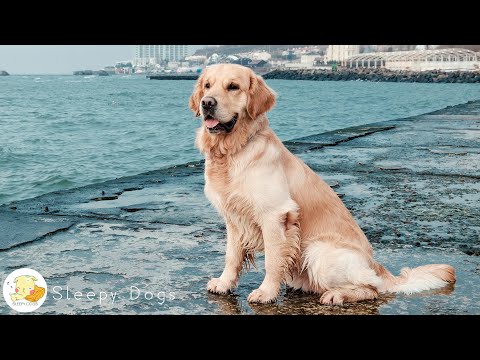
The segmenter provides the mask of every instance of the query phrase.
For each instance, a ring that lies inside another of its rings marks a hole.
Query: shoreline
[[[49,299],[37,312],[52,314],[115,314],[402,314],[480,314],[480,279],[477,275],[480,268],[480,246],[477,220],[480,215],[480,99],[416,116],[361,125],[285,141],[286,146],[324,179],[340,196],[373,245],[376,259],[396,275],[404,265],[412,267],[429,263],[449,263],[456,268],[458,280],[454,287],[410,297],[383,295],[376,300],[340,307],[320,306],[316,295],[282,292],[279,304],[250,306],[245,298],[262,280],[262,271],[247,272],[234,295],[218,296],[207,293],[205,287],[209,278],[222,272],[226,231],[223,222],[204,196],[203,161],[197,161],[67,190],[58,191],[0,206],[0,281],[13,270],[27,265],[43,274],[49,287],[71,285],[83,293],[93,288],[110,289],[124,295],[133,286],[150,291],[175,291],[176,300],[161,306],[144,298],[132,303],[125,297],[108,307],[99,307],[97,303],[84,302],[76,304]],[[258,256],[258,268],[263,269],[262,256]],[[3,307],[0,313],[12,313],[9,308]]]
[[[359,81],[382,82],[398,82],[421,83],[480,83],[480,71],[473,72],[469,71],[456,71],[452,72],[432,71],[417,72],[407,71],[394,71],[378,68],[365,68],[361,69],[341,69],[335,71],[321,69],[291,70],[274,70],[262,76],[266,79],[293,80],[333,81]]]

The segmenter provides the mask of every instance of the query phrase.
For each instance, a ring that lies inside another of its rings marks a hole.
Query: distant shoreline
[[[359,81],[382,82],[439,83],[480,83],[480,71],[474,72],[468,71],[457,71],[453,72],[433,71],[416,72],[410,71],[394,71],[377,68],[372,68],[368,69],[343,69],[335,71],[319,69],[297,70],[274,70],[262,76],[266,79],[299,80],[330,81]]]

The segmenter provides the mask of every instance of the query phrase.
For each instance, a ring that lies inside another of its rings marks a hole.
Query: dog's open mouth
[[[222,123],[213,117],[213,116],[209,114],[204,117],[204,121],[207,128],[210,133],[216,133],[222,131],[226,132],[228,133],[232,131],[236,123],[238,118],[238,114],[235,114],[230,121],[226,123]]]

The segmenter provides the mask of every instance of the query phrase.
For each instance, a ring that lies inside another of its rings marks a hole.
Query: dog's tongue
[[[204,121],[206,122],[205,123],[208,128],[213,128],[220,123],[219,122],[219,121],[215,119],[209,119]]]

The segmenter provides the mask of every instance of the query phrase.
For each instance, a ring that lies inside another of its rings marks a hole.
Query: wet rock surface
[[[286,145],[327,181],[342,198],[373,244],[376,258],[396,275],[404,265],[411,267],[429,263],[449,263],[456,267],[458,280],[454,287],[410,296],[398,295],[383,295],[377,300],[337,307],[319,305],[318,296],[283,290],[276,304],[251,305],[246,302],[247,295],[261,283],[263,276],[263,256],[258,256],[257,267],[245,273],[233,294],[222,296],[206,293],[206,282],[222,272],[225,241],[225,226],[203,194],[203,162],[191,163],[75,189],[51,193],[0,207],[0,281],[16,268],[31,267],[43,274],[48,284],[48,298],[36,313],[60,314],[405,314],[480,314],[480,304],[480,102],[471,102],[420,116],[360,126],[288,141]],[[0,314],[14,313],[5,304],[0,307]],[[93,299],[84,297],[89,292],[97,294]],[[74,298],[74,292],[83,293],[83,297]],[[101,293],[108,295],[100,301]]]

